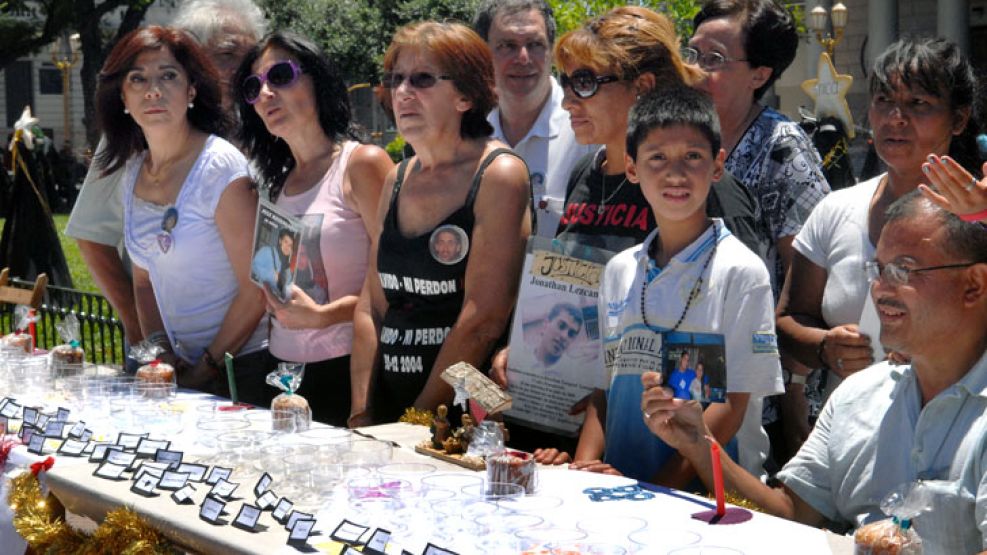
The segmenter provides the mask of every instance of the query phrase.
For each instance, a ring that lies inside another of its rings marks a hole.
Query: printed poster
[[[533,237],[529,239],[520,285],[518,301],[511,329],[508,369],[508,390],[513,398],[513,407],[506,415],[529,426],[562,435],[576,436],[584,415],[568,415],[571,406],[597,388],[606,388],[607,377],[603,362],[597,302],[600,279],[607,261],[613,254],[608,251],[582,246],[576,247],[540,237]]]
[[[267,200],[261,199],[258,206],[254,235],[254,244],[250,279],[256,284],[266,289],[276,298],[283,302],[290,297],[291,286],[295,279],[301,236],[303,225],[300,220],[286,213]]]

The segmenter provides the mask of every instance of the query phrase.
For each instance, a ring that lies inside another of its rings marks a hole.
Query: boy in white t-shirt
[[[629,115],[626,158],[628,180],[639,184],[654,213],[658,227],[640,244],[615,256],[606,266],[600,289],[599,306],[609,390],[595,393],[584,424],[572,468],[625,475],[671,487],[684,488],[694,481],[695,472],[687,462],[648,430],[641,411],[641,373],[668,366],[683,344],[710,359],[710,345],[718,345],[726,375],[726,400],[709,404],[703,416],[709,428],[739,463],[758,475],[768,450],[767,437],[760,425],[762,397],[783,392],[774,327],[774,306],[769,276],[763,262],[728,231],[720,220],[706,217],[705,204],[711,183],[723,176],[725,153],[720,147],[719,121],[708,97],[692,89],[680,86],[661,89],[639,100]],[[712,360],[705,361],[709,373]]]

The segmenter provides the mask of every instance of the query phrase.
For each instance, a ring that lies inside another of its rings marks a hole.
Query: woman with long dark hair
[[[106,138],[106,148],[97,162],[105,174],[124,168],[123,187],[126,248],[132,260],[137,311],[144,336],[167,350],[177,363],[179,384],[222,393],[221,361],[225,352],[241,353],[235,364],[243,400],[255,400],[249,377],[265,372],[266,324],[259,325],[264,310],[259,291],[249,281],[252,223],[257,201],[244,156],[223,137],[230,127],[222,109],[216,70],[193,38],[182,31],[151,25],[128,34],[113,48],[100,74],[96,100],[98,122]]]
[[[277,31],[261,41],[245,58],[234,78],[234,92],[241,121],[240,141],[258,168],[271,201],[304,221],[295,269],[303,268],[305,278],[284,289],[289,265],[284,264],[278,278],[284,301],[267,294],[267,306],[273,316],[269,350],[279,360],[307,363],[300,393],[309,400],[315,420],[343,426],[350,412],[350,356],[353,340],[353,311],[367,271],[371,238],[379,233],[376,210],[384,178],[394,165],[383,148],[360,143],[351,123],[351,110],[345,83],[330,58],[306,38]]]

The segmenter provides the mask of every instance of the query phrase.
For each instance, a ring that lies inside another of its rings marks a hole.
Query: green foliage
[[[703,2],[698,0],[548,0],[554,11],[557,23],[557,37],[580,26],[586,20],[600,15],[613,8],[625,5],[638,5],[651,8],[668,16],[675,24],[678,34],[684,40],[693,34],[692,19],[698,12]],[[782,2],[793,16],[799,33],[804,35],[806,31],[804,2]]]
[[[385,146],[385,150],[394,162],[397,163],[404,159],[404,150],[406,142],[399,133],[392,141]]]
[[[557,25],[557,36],[561,36],[566,32],[579,27],[586,20],[601,15],[613,8],[626,5],[636,5],[648,7],[666,15],[673,21],[680,36],[685,37],[691,35],[692,29],[691,19],[698,12],[701,2],[697,0],[632,0],[628,1],[614,0],[548,0],[555,14]]]
[[[379,78],[379,64],[396,28],[408,23],[425,19],[470,21],[479,0],[260,0],[260,4],[267,14],[272,28],[290,30],[310,38],[325,49],[337,64],[348,83],[376,82]]]

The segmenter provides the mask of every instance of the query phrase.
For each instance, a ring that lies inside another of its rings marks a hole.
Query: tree
[[[0,0],[0,70],[19,58],[33,53],[54,41],[71,23],[71,2],[64,0],[50,0],[34,2],[23,0]]]
[[[429,19],[443,20],[454,19],[469,23],[479,0],[262,0],[261,4],[267,14],[273,29],[286,29],[310,38],[325,49],[350,84],[379,81],[380,63],[391,38],[398,27],[414,21]]]
[[[698,0],[671,0],[667,1],[653,0],[632,0],[628,1],[612,0],[547,0],[554,12],[557,25],[557,36],[561,36],[567,32],[580,26],[586,20],[598,16],[615,7],[627,5],[637,5],[648,7],[666,15],[673,21],[680,36],[686,37],[692,34],[692,18],[697,13],[702,2]]]
[[[94,125],[94,99],[98,73],[108,53],[120,38],[140,25],[153,0],[41,0],[37,1],[19,0],[0,0],[0,70],[19,58],[33,54],[56,40],[64,31],[78,32],[80,36],[82,65],[80,69],[85,111],[83,121],[87,131],[87,141],[94,148],[99,135]],[[110,16],[119,14],[119,23],[110,23]]]

